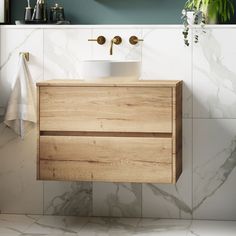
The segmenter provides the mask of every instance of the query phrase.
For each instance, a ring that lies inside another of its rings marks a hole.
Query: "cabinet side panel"
[[[39,161],[40,157],[40,87],[37,87],[37,154],[36,169],[37,167],[36,172],[36,177],[38,181],[40,178],[39,173],[41,172],[39,171],[40,165]]]
[[[182,172],[182,83],[181,83],[176,86],[176,88],[173,88],[173,183],[176,183]]]

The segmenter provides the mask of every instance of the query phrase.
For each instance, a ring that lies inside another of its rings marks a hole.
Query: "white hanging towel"
[[[33,81],[27,65],[26,59],[24,55],[20,53],[16,77],[14,86],[8,102],[8,105],[4,123],[10,128],[18,135],[23,138],[31,128],[33,128],[37,120],[36,115],[36,96],[35,85]]]

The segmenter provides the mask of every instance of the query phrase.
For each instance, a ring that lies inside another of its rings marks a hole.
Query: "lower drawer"
[[[172,183],[172,138],[130,137],[106,137],[60,136],[40,136],[39,175],[39,179],[44,180],[61,180],[94,181],[123,182]]]

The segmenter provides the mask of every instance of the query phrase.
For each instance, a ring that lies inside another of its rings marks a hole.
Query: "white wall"
[[[236,26],[208,26],[204,34],[198,29],[193,29],[193,34],[198,30],[200,35],[199,44],[191,43],[190,48],[184,45],[182,35],[182,26],[161,26],[157,25],[133,26],[102,26],[37,26],[1,26],[1,52],[0,109],[2,113],[7,102],[16,69],[19,51],[30,51],[30,69],[35,81],[57,78],[80,78],[79,66],[82,60],[89,59],[140,59],[142,63],[142,74],[141,79],[171,79],[184,81],[183,117],[183,172],[177,185],[151,184],[126,184],[59,182],[36,181],[36,133],[34,129],[23,141],[19,139],[7,128],[0,123],[0,209],[2,213],[54,214],[69,215],[80,215],[145,217],[215,219],[236,220],[236,190],[235,186],[236,176],[236,82]],[[122,36],[124,43],[119,46],[115,45],[113,57],[109,55],[109,41],[116,35]],[[104,35],[108,40],[107,44],[102,46],[87,41],[88,38],[95,38],[99,35]],[[132,47],[127,41],[132,34],[144,39],[144,43]]]

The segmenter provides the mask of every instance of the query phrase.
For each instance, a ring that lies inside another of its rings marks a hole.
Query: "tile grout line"
[[[191,203],[192,211],[191,220],[193,220],[193,203],[194,199],[193,194],[194,194],[193,187],[194,182],[193,171],[194,153],[193,155],[194,134],[194,126],[193,122],[194,120],[193,116],[194,110],[194,98],[193,94],[194,88],[194,84],[193,80],[194,80],[193,66],[194,54],[193,37],[193,30],[192,28],[191,35],[192,35],[191,42],[192,40],[191,45],[191,75],[192,93],[192,110],[191,108],[192,118],[191,124],[192,132],[191,148],[191,152],[192,158],[191,156],[192,162],[191,179],[192,180],[191,193],[191,199],[192,199]]]
[[[45,52],[44,54],[45,50],[45,29],[43,29],[43,82],[45,79]],[[44,189],[45,191],[44,186],[45,188],[44,184],[44,180],[42,183],[43,187],[43,197],[42,195],[43,199],[43,210],[42,208],[43,215],[45,214],[44,209],[45,204],[44,200],[45,202],[44,195],[45,197]]]
[[[144,183],[141,183],[141,219],[143,216],[143,187]],[[142,77],[143,71],[143,42],[141,45],[141,66],[140,77]],[[141,28],[141,36],[142,40],[144,36],[143,29],[144,28]]]

